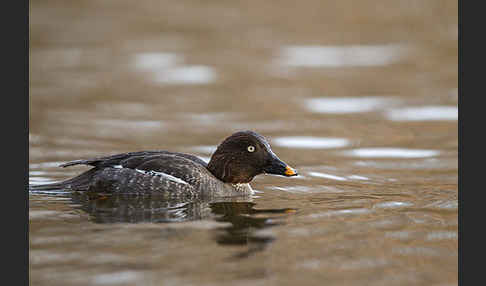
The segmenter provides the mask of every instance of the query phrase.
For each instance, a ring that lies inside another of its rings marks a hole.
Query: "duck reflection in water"
[[[233,258],[243,258],[262,250],[270,243],[275,240],[274,236],[257,234],[256,231],[282,224],[283,220],[277,220],[283,215],[295,212],[295,209],[286,208],[278,209],[255,209],[256,203],[252,202],[252,197],[230,198],[220,198],[216,201],[209,201],[197,200],[193,201],[169,200],[161,196],[153,195],[110,195],[106,196],[97,194],[71,193],[72,201],[76,206],[90,215],[92,220],[97,223],[168,223],[212,219],[219,222],[227,222],[231,225],[216,228],[215,240],[220,245],[247,245],[248,249]]]

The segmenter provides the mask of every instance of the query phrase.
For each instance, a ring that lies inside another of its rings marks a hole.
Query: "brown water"
[[[89,197],[64,193],[29,193],[30,285],[456,285],[458,281],[458,242],[457,1],[131,1],[111,1],[30,1],[30,183],[47,183],[74,176],[88,167],[58,168],[61,162],[122,152],[159,149],[193,153],[207,160],[216,144],[236,130],[252,129],[268,137],[276,154],[300,172],[300,177],[258,176],[251,184],[258,192],[254,198],[211,202],[166,202],[154,196]]]

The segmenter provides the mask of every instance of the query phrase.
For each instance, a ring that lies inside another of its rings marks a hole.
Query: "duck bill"
[[[276,157],[274,157],[270,163],[271,164],[267,165],[264,169],[264,172],[268,174],[279,175],[285,176],[287,177],[296,176],[298,175],[297,171]]]

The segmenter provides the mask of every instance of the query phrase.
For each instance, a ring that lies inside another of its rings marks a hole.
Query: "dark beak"
[[[271,160],[270,161],[264,169],[264,172],[268,174],[280,175],[289,177],[292,176],[297,176],[298,174],[296,170],[292,168],[275,156],[272,156]]]

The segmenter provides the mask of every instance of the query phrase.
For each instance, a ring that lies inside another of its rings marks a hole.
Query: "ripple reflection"
[[[404,46],[397,44],[390,44],[388,45],[360,45],[338,46],[287,46],[282,48],[280,58],[280,64],[285,66],[300,67],[348,67],[371,66],[379,66],[388,65],[397,62],[403,54]]]
[[[339,114],[367,112],[373,111],[392,105],[396,103],[396,101],[390,98],[382,97],[320,97],[318,98],[310,98],[305,100],[304,103],[305,108],[312,112],[318,113]]]
[[[414,107],[388,110],[385,114],[388,119],[395,121],[426,121],[449,120],[458,120],[458,108],[454,106],[424,106],[422,107]]]
[[[366,158],[420,158],[437,156],[440,152],[436,150],[409,149],[401,148],[358,148],[360,149],[355,149],[343,152],[345,155]]]
[[[256,204],[251,202],[251,198],[232,199],[215,201],[195,201],[187,202],[175,200],[167,200],[160,196],[148,195],[144,196],[136,195],[111,195],[107,196],[91,194],[72,194],[72,201],[74,206],[90,214],[92,220],[96,223],[170,223],[211,219],[218,222],[229,223],[229,226],[217,224],[213,228],[216,232],[215,239],[218,244],[225,245],[245,245],[249,248],[232,258],[243,258],[262,250],[276,238],[270,234],[260,232],[264,229],[282,224],[279,215],[286,215],[297,210],[288,208],[276,209],[255,209]]]
[[[202,65],[182,65],[181,63],[183,60],[181,56],[172,53],[155,52],[151,53],[143,53],[135,55],[134,60],[134,65],[137,70],[152,72],[153,74],[153,81],[157,83],[168,84],[206,84],[214,82],[216,79],[216,73],[213,67]]]
[[[301,136],[294,136],[292,137],[279,137],[272,140],[273,144],[280,147],[295,148],[320,149],[336,148],[348,146],[350,144],[349,140],[342,138],[327,138],[323,137]]]

